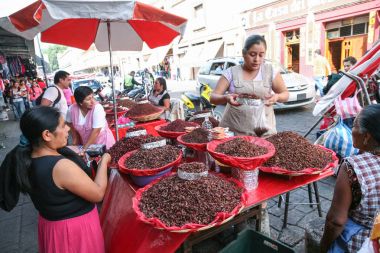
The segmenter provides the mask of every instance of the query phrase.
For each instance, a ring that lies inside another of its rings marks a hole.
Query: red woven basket
[[[183,138],[184,134],[177,137],[177,141],[181,144],[187,147],[191,148],[195,150],[204,152],[207,151],[207,143],[189,143],[184,141]]]
[[[117,113],[117,117],[120,117],[125,114],[128,110],[124,110],[122,111],[118,111]],[[110,110],[105,110],[106,114],[111,115],[115,114],[114,113],[114,110],[112,109],[108,109]]]
[[[170,167],[173,167],[180,163],[182,158],[182,152],[181,150],[177,158],[173,161],[163,166],[158,168],[146,169],[129,168],[125,167],[125,160],[130,157],[133,153],[137,152],[139,150],[135,150],[127,153],[120,158],[118,162],[119,171],[137,176],[149,176],[154,175]]]
[[[140,220],[153,226],[159,229],[163,229],[171,232],[184,233],[199,231],[208,229],[209,228],[220,225],[228,221],[241,212],[245,206],[247,202],[248,198],[248,194],[246,190],[244,190],[241,196],[241,200],[239,204],[229,213],[223,212],[217,213],[214,220],[209,224],[198,224],[192,223],[186,224],[180,227],[176,226],[169,227],[157,218],[149,218],[145,216],[145,214],[140,211],[139,204],[143,193],[155,184],[161,180],[166,177],[175,175],[174,172],[155,180],[143,188],[141,188],[137,191],[135,196],[132,200],[133,204],[133,208],[137,215]],[[220,177],[235,184],[239,187],[244,189],[242,183],[237,180],[233,178],[228,178],[220,173],[216,174],[212,173],[209,173]]]
[[[270,167],[260,166],[259,169],[264,172],[275,174],[277,174],[291,176],[312,175],[319,174],[337,166],[339,162],[339,160],[336,155],[334,151],[328,149],[323,146],[317,145],[320,148],[326,151],[331,153],[332,159],[324,168],[304,168],[303,170],[297,171],[292,171],[285,168],[277,167]]]
[[[214,159],[225,165],[235,168],[246,170],[252,170],[256,169],[275,154],[275,148],[273,144],[266,140],[258,137],[248,136],[236,136],[230,137],[225,139],[212,141],[207,144],[207,150]],[[230,140],[234,139],[236,138],[240,138],[259,146],[263,147],[267,149],[267,153],[263,155],[252,157],[237,157],[229,156],[225,154],[221,153],[215,151],[216,147],[221,144]]]
[[[155,129],[160,136],[167,138],[175,139],[179,136],[187,133],[185,132],[176,132],[161,130],[161,128],[166,126],[171,123],[169,122],[162,125],[156,126]],[[188,122],[192,124],[190,125],[195,127],[200,125],[199,124],[191,122]]]

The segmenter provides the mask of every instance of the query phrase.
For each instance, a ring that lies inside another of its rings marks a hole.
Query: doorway
[[[331,71],[335,73],[341,69],[341,63],[342,41],[340,40],[338,41],[329,42],[329,52],[327,56],[328,59],[331,66]]]
[[[294,72],[299,73],[299,54],[300,46],[298,42],[297,44],[293,44],[287,45],[288,55],[287,60],[288,58],[287,65],[287,69]]]
[[[299,66],[300,60],[300,56],[299,58],[300,52],[300,33],[299,29],[295,29],[297,30],[293,30],[284,32],[286,50],[285,55],[286,59],[284,64],[287,69],[287,70],[299,73],[300,69],[300,64]]]

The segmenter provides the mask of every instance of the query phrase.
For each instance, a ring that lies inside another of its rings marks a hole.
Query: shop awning
[[[160,47],[153,49],[151,54],[146,64],[146,66],[150,67],[153,66],[157,65],[162,62],[167,54],[171,47],[171,43],[170,45]]]
[[[208,60],[216,57],[218,52],[223,44],[223,40],[216,40],[218,41],[214,41],[199,45],[195,46],[189,48],[184,57],[181,63],[181,65],[189,66],[193,67],[197,67],[202,66],[204,62]]]
[[[219,40],[215,41],[206,43],[200,55],[199,54],[199,58],[201,62],[201,64],[206,61],[213,58],[217,57],[218,52],[222,46],[223,44],[223,40]]]
[[[203,51],[204,44],[200,44],[202,45],[193,46],[188,48],[185,55],[181,60],[180,64],[184,66],[197,66],[197,62],[199,61],[199,54],[200,56],[202,49]]]

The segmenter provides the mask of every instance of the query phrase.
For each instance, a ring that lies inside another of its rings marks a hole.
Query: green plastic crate
[[[232,242],[220,251],[220,253],[249,253],[253,252],[262,253],[294,253],[295,251],[291,248],[260,233],[250,229],[246,229],[239,233],[237,239]]]

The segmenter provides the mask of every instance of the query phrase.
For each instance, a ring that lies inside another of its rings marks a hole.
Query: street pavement
[[[10,212],[6,212],[0,209],[0,252],[4,253],[23,252],[38,252],[37,237],[37,213],[32,204],[29,197],[21,195],[17,206]],[[291,205],[289,209],[288,225],[286,229],[282,229],[282,224],[284,213],[284,205],[280,209],[277,205],[278,198],[268,201],[268,210],[270,215],[271,237],[284,243],[290,246],[298,252],[305,252],[304,247],[304,230],[306,225],[312,220],[318,217],[316,207],[311,208],[309,205]],[[312,111],[313,105],[290,110],[276,111],[277,127],[279,131],[291,130],[303,135],[307,132],[312,125],[316,122],[317,118],[312,116]],[[5,148],[0,149],[0,162],[4,159],[5,155],[18,143],[20,132],[17,121],[12,120],[13,116],[10,114],[11,121],[0,122],[0,148],[4,144]],[[331,202],[335,179],[331,177],[318,183],[322,206],[323,217],[325,217]],[[190,82],[186,83],[173,81],[168,84],[169,90],[175,92],[177,97],[184,90],[194,91],[195,87],[195,82]],[[308,202],[308,197],[307,188],[304,187],[291,192],[290,201],[293,202],[303,203]],[[317,128],[308,136],[309,141],[314,141]]]

